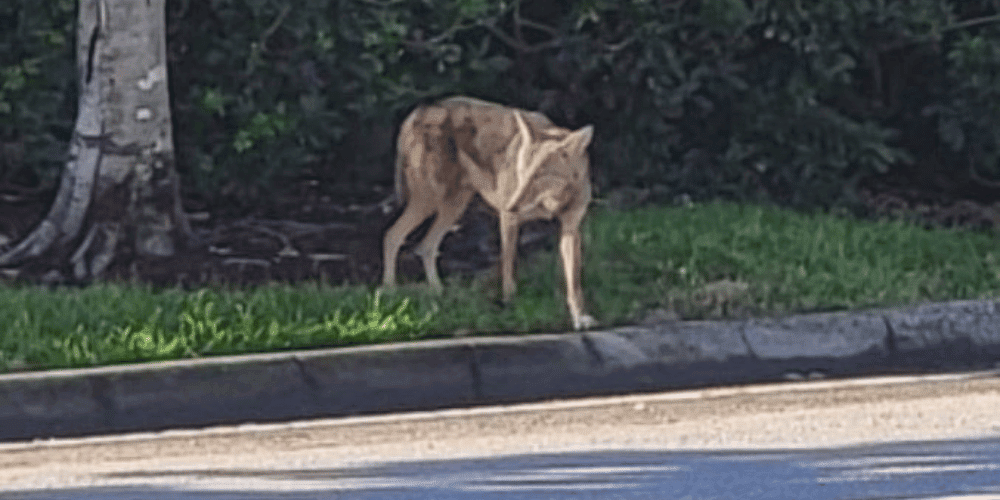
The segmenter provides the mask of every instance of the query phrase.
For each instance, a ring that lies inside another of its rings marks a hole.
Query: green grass
[[[955,229],[927,229],[899,221],[872,222],[821,214],[809,215],[768,207],[714,203],[684,208],[647,208],[624,214],[603,213],[593,219],[588,236],[589,248],[598,250],[588,256],[586,284],[599,293],[595,298],[596,313],[613,321],[635,320],[650,308],[667,308],[689,318],[770,315],[801,311],[836,310],[914,303],[924,301],[992,297],[1000,288],[1000,250],[993,234]]]
[[[0,324],[5,325],[0,340],[0,371],[86,366],[252,352],[261,352],[330,345],[364,344],[416,338],[427,329],[429,315],[418,316],[407,298],[386,302],[380,294],[369,294],[363,289],[275,285],[248,291],[203,290],[188,292],[177,290],[158,291],[146,286],[103,284],[85,288],[64,288],[52,290],[36,287],[0,288]]]
[[[903,222],[871,222],[821,214],[809,215],[761,206],[714,203],[688,207],[646,208],[623,212],[595,207],[585,224],[585,290],[590,310],[605,326],[634,322],[657,310],[685,318],[725,318],[898,305],[927,301],[994,297],[1000,288],[1000,252],[993,234],[951,229],[927,229]],[[547,251],[520,262],[518,298],[505,308],[496,303],[500,287],[494,274],[449,277],[443,296],[430,295],[420,284],[405,285],[393,293],[376,293],[369,287],[352,287],[271,285],[243,291],[216,288],[194,291],[156,290],[146,286],[103,284],[86,288],[0,287],[0,371],[34,370],[326,346],[361,344],[451,335],[564,331],[568,322],[557,255]]]

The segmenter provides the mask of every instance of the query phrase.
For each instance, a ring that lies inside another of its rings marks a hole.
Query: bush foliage
[[[276,181],[308,177],[346,186],[392,181],[392,140],[398,123],[415,104],[457,92],[542,111],[564,126],[596,125],[594,175],[600,189],[623,185],[653,188],[659,195],[771,200],[798,207],[850,204],[861,180],[889,172],[936,188],[959,189],[971,183],[990,186],[1000,179],[1000,28],[1000,10],[994,0],[506,0],[309,0],[292,4],[277,0],[171,0],[168,4],[168,40],[178,163],[188,190],[216,199],[250,200]],[[0,7],[0,180],[50,184],[56,178],[75,107],[73,64],[74,1],[7,0]]]
[[[73,127],[77,78],[73,52],[75,29],[75,0],[59,0],[36,2],[18,0],[11,2],[0,2],[0,182],[16,182],[32,184],[42,182],[50,184],[58,177],[66,152],[68,139]]]

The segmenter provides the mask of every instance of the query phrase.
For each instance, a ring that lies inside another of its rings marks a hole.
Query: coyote
[[[501,238],[501,277],[504,302],[515,294],[514,264],[519,225],[528,220],[558,218],[561,226],[560,249],[566,284],[566,298],[575,329],[595,327],[596,320],[585,312],[580,281],[581,264],[581,239],[579,227],[591,199],[588,156],[586,150],[593,136],[593,127],[589,125],[574,131],[556,126],[542,113],[526,111],[467,97],[453,97],[414,110],[402,124],[397,143],[396,178],[396,197],[407,207],[384,237],[383,285],[389,289],[395,285],[396,260],[400,248],[408,234],[429,217],[436,214],[435,220],[414,252],[420,256],[429,285],[438,292],[443,288],[437,269],[440,242],[461,216],[476,193],[498,212]]]

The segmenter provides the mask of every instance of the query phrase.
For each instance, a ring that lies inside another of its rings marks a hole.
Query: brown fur
[[[384,287],[395,286],[396,258],[406,236],[431,215],[436,215],[435,221],[415,251],[422,259],[428,281],[436,291],[443,288],[435,265],[441,240],[461,216],[476,193],[499,213],[501,236],[501,275],[504,300],[509,300],[516,291],[513,268],[519,224],[528,220],[559,218],[561,226],[560,249],[567,286],[567,303],[576,329],[594,326],[595,320],[585,313],[580,282],[581,256],[579,227],[591,198],[589,159],[586,150],[592,137],[592,126],[573,131],[556,126],[541,113],[526,111],[465,97],[453,97],[415,110],[403,121],[397,143],[396,178],[397,200],[406,203],[406,209],[384,237]]]

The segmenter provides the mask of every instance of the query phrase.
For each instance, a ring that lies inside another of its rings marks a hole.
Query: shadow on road
[[[412,462],[353,468],[306,468],[291,470],[204,469],[145,473],[110,474],[92,479],[103,486],[76,489],[27,491],[2,496],[14,500],[216,500],[386,499],[431,500],[495,498],[514,499],[635,499],[770,498],[809,499],[926,498],[946,494],[949,498],[1000,499],[1000,439],[970,441],[921,442],[876,446],[807,450],[690,452],[644,451],[526,455],[488,459]]]

